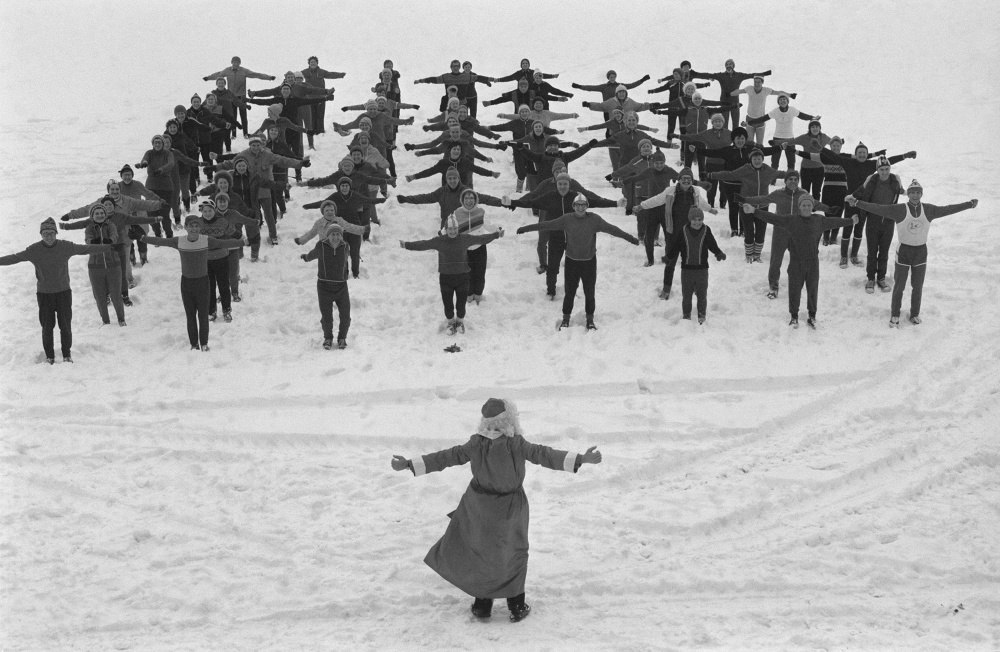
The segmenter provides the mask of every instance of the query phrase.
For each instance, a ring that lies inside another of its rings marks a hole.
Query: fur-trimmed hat
[[[517,408],[510,400],[491,398],[483,404],[481,411],[482,416],[477,433],[489,439],[494,440],[502,436],[512,437],[522,435]]]

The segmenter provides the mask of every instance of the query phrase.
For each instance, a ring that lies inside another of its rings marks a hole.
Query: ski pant
[[[360,250],[363,239],[362,235],[345,232],[343,234],[343,238],[348,245],[351,264],[351,273],[354,278],[358,278],[360,271]]]
[[[665,263],[663,281],[663,291],[669,293],[671,289],[675,268],[678,260],[678,256],[668,257]]]
[[[258,196],[258,204],[267,226],[269,238],[277,238],[276,222],[274,213],[272,210],[272,203],[271,190],[266,190],[267,194],[263,196]]]
[[[724,128],[729,130],[730,119],[731,117],[731,122],[734,128],[740,125],[740,109],[738,104],[735,104],[727,111],[723,109],[722,113],[724,121]],[[728,102],[733,98],[729,97],[723,97],[719,99],[724,102]]]
[[[577,260],[567,257],[565,265],[565,292],[562,310],[564,315],[572,314],[577,289],[582,283],[585,300],[585,312],[588,319],[593,317],[595,310],[595,293],[597,269],[596,257],[586,260]]]
[[[807,293],[807,308],[809,317],[816,317],[818,292],[819,270],[817,263],[806,269],[800,269],[797,265],[790,264],[787,270],[789,286],[789,311],[792,317],[798,318],[802,290],[804,285]]]
[[[697,162],[699,179],[704,178],[706,163],[705,161],[706,157],[702,150],[696,147],[694,152],[687,146],[682,146],[684,165],[689,168],[693,168],[695,162]]]
[[[248,136],[248,125],[247,108],[245,100],[247,98],[240,97],[237,104],[239,109],[240,121],[240,125],[234,125],[233,132],[234,137],[236,133],[235,128],[237,126],[241,126],[245,138]]]
[[[546,283],[547,294],[551,295],[555,295],[559,270],[565,250],[566,241],[564,232],[560,231],[548,231],[547,250]]]
[[[471,269],[469,275],[470,279],[469,294],[475,296],[482,295],[484,293],[488,254],[486,245],[482,245],[476,248],[468,250],[467,255],[468,263]]]
[[[191,347],[204,346],[208,344],[209,334],[209,275],[200,277],[192,278],[182,276],[180,286],[182,300],[186,315],[187,331]]]
[[[715,205],[717,193],[719,197],[719,208],[723,208],[729,199],[723,186],[721,193],[719,188],[720,182],[717,180],[712,180],[708,179],[708,174],[712,172],[724,171],[724,162],[718,159],[710,159],[706,158],[702,160],[704,164],[699,170],[699,177],[701,181],[708,181],[710,185],[707,191],[707,199],[710,205]]]
[[[912,246],[900,243],[896,255],[894,280],[891,303],[891,315],[899,318],[903,294],[908,276],[910,277],[911,287],[910,316],[919,316],[922,296],[922,289],[926,273],[927,251],[927,245]]]
[[[71,289],[58,292],[47,293],[37,292],[36,296],[39,310],[39,320],[42,330],[42,342],[44,351],[47,358],[54,358],[54,330],[57,324],[60,331],[61,349],[63,357],[71,356],[72,336],[71,326],[72,314],[72,296]]]
[[[317,293],[324,339],[329,340],[333,339],[333,306],[336,305],[338,312],[339,322],[337,340],[346,340],[351,321],[351,307],[347,281],[331,281],[319,279],[317,283]]]
[[[528,174],[534,171],[534,168],[532,162],[524,153],[521,149],[515,149],[513,153],[513,159],[516,176],[518,180],[522,181],[526,178]]]
[[[743,229],[742,225],[743,221],[740,204],[735,200],[734,195],[740,192],[740,184],[733,184],[726,182],[722,182],[721,190],[728,204],[729,220],[732,235],[736,235],[742,233]]]
[[[129,283],[132,279],[131,266],[129,256],[129,243],[115,245],[119,258],[119,263],[121,282],[121,294],[122,298],[129,298]]]
[[[173,232],[170,215],[170,209],[173,193],[172,189],[151,189],[152,192],[168,204],[150,214],[160,217],[160,222],[152,225],[154,233],[157,237],[161,237],[161,228],[168,238],[173,237]]]
[[[213,151],[211,137],[208,142],[198,144],[199,155],[201,159],[206,165],[204,169],[206,176],[206,180],[211,180],[215,169],[210,155]],[[192,167],[192,174],[196,186],[200,176],[199,167]]]
[[[692,306],[692,296],[697,295],[697,310],[699,318],[705,318],[707,307],[708,269],[687,269],[681,268],[682,298],[682,314],[684,318],[690,318]]]
[[[739,210],[744,229],[744,244],[746,256],[758,255],[762,252],[767,230],[767,222],[753,215],[747,215],[741,206]]]
[[[227,131],[223,129],[219,129],[219,130],[212,132],[209,147],[211,153],[215,153],[219,158],[222,155]],[[206,180],[210,182],[214,175],[215,165],[205,167]]]
[[[611,146],[607,148],[612,171],[617,170],[621,165],[621,155],[620,148],[615,146]]]
[[[109,296],[119,322],[124,320],[124,306],[122,301],[121,290],[122,277],[120,268],[116,266],[104,268],[89,268],[89,273],[92,290],[102,322],[106,324],[110,323],[110,318],[107,303]]]
[[[784,149],[784,152],[788,170],[795,170],[795,147],[792,145]],[[771,155],[771,167],[777,171],[782,151],[777,151]],[[779,146],[784,142],[791,143],[792,138],[772,138],[771,143],[774,146]]]
[[[312,123],[312,134],[321,134],[325,133],[325,102],[311,105],[309,107],[311,113]]]
[[[390,176],[396,177],[396,168],[394,159],[393,154],[395,148],[393,143],[389,143],[385,155],[386,160],[388,164],[388,171]],[[301,171],[297,174],[301,177]]]
[[[850,256],[854,257],[858,255],[863,235],[866,227],[867,213],[862,212],[858,209],[845,204],[843,217],[850,218],[855,214],[859,215],[859,219],[858,223],[844,226],[843,229],[841,243],[841,257],[848,257],[850,247]]]
[[[827,184],[823,186],[821,201],[833,209],[829,216],[836,217],[843,215],[845,207],[844,199],[846,195],[846,186],[834,185]],[[834,228],[825,232],[830,243],[835,245],[836,241],[838,228]]]
[[[892,220],[875,215],[869,215],[865,232],[868,253],[867,258],[867,280],[885,279],[887,271],[889,252],[895,229],[895,224]]]
[[[239,296],[240,278],[240,261],[243,256],[243,247],[230,250],[227,257],[230,291],[233,296]]]
[[[547,231],[539,231],[536,247],[536,251],[540,267],[547,267],[548,251],[548,246],[549,236],[551,232]],[[545,213],[536,209],[536,213],[539,222],[545,221]],[[529,176],[529,183],[531,178],[530,176]]]
[[[806,167],[804,166],[800,168],[800,185],[803,190],[811,193],[814,199],[819,202],[825,176],[825,171],[823,167]]]
[[[147,232],[141,227],[138,225],[131,225],[129,229],[129,237],[135,244],[135,246],[138,250],[140,259],[144,264],[147,255],[148,247],[144,239]],[[130,267],[129,280],[131,280],[131,269]],[[133,256],[130,251],[130,262]]]
[[[229,264],[228,255],[226,257],[208,260],[209,298],[209,314],[216,314],[217,310],[217,293],[216,289],[218,288],[218,296],[221,301],[223,312],[230,312],[231,308],[231,294],[229,274]]]
[[[457,315],[457,319],[464,319],[466,312],[466,304],[470,286],[469,272],[455,274],[439,274],[439,282],[445,315],[448,320],[454,319]]]
[[[666,227],[665,206],[660,206],[647,210],[639,209],[645,222],[645,232],[644,245],[648,264],[654,263],[654,257],[653,253],[655,241],[659,234],[660,230],[666,235]]]
[[[771,290],[777,291],[779,287],[781,266],[783,264],[784,256],[788,248],[789,235],[787,230],[777,227],[772,229],[771,245],[768,276],[768,283]]]

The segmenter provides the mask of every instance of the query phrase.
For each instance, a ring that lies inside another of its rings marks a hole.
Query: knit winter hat
[[[129,164],[125,164],[119,171],[119,174],[122,175],[126,172],[132,173],[134,176],[134,172],[133,170]]]
[[[353,183],[350,177],[344,176],[343,176],[338,179],[337,184],[338,187],[343,184],[346,183],[353,188]]]
[[[460,178],[460,173],[456,167],[453,166],[448,168],[445,172],[445,178],[451,177]]]
[[[612,117],[619,116],[624,117],[624,112],[619,108],[614,108],[611,113]]]
[[[638,148],[641,150],[644,144],[649,146],[652,147],[652,142],[651,140],[647,138],[642,138],[638,143]]]
[[[666,156],[662,150],[657,149],[651,156],[652,161],[661,161],[666,162]]]
[[[187,108],[182,105],[176,105],[174,108],[173,113],[176,115],[177,112],[181,112],[186,114]]]
[[[859,149],[864,148],[865,150],[869,150],[868,146],[863,143],[863,142],[859,141],[859,142],[855,149],[856,154]]]
[[[353,160],[349,157],[345,157],[339,161],[338,166],[341,170],[353,172],[355,165]]]
[[[626,92],[627,94],[628,89],[622,84],[618,84],[615,90],[616,95],[619,92]]]
[[[305,77],[303,72],[299,71],[297,71],[293,73],[293,78],[298,81],[304,81]]]
[[[502,436],[512,437],[523,434],[519,422],[519,415],[516,407],[511,401],[491,398],[483,406],[481,410],[482,418],[477,433],[482,436],[494,440]]]
[[[686,94],[690,89],[693,93],[696,88],[697,88],[694,82],[686,82],[683,86],[682,90]],[[679,70],[678,68],[678,72],[680,72]]]
[[[241,161],[249,167],[249,159],[242,154],[238,154],[232,159],[234,170]]]
[[[568,168],[566,164],[562,159],[557,158],[552,161],[551,169],[555,178],[559,175],[557,171],[566,172]]]
[[[375,106],[387,104],[388,101],[386,97],[382,96],[377,96],[374,101]]]
[[[214,200],[209,198],[209,199],[202,200],[199,204],[199,209],[207,207],[214,209],[216,208],[216,204]]]
[[[721,122],[725,122],[725,119],[721,113],[715,113],[710,116],[710,121],[714,123],[717,119]]]
[[[689,210],[688,215],[688,219],[697,218],[704,219],[704,212],[699,208],[693,205]]]
[[[251,135],[248,140],[248,143],[252,145],[254,142],[261,143],[262,145],[263,141],[262,138],[258,135]]]
[[[762,81],[764,80],[764,77],[760,75],[755,75],[753,78],[754,81],[758,80],[758,79]]]
[[[459,227],[458,221],[453,212],[447,217],[446,222],[446,229],[458,229]]]
[[[697,103],[703,100],[703,97],[701,93],[696,91],[692,95],[692,101],[696,103]]]
[[[373,124],[371,119],[367,117],[362,117],[359,121],[359,125],[367,123],[370,127]]]
[[[832,137],[830,141],[831,143],[835,141],[840,142],[842,145],[844,141],[841,137],[835,135],[835,136]]]
[[[686,176],[693,180],[693,173],[690,167],[685,167],[679,172],[678,179],[679,180]]]
[[[731,135],[731,140],[735,141],[737,137],[741,136],[748,139],[748,133],[746,129],[742,127],[737,127],[732,130]]]
[[[517,112],[518,110],[519,114],[522,109],[530,112],[531,108],[526,104],[520,104],[518,107]]]
[[[582,193],[578,193],[573,200],[573,205],[580,204],[584,204],[589,206],[589,201],[587,197]]]
[[[544,142],[544,146],[547,147],[552,144],[556,145],[558,146],[560,141],[558,137],[554,135],[550,135],[545,138]]]
[[[151,144],[155,144],[158,140],[162,145],[164,142],[163,138],[161,135],[157,134],[158,135],[154,135],[151,139]]]
[[[891,168],[891,165],[887,157],[883,155],[878,158],[877,167],[879,169],[884,167]]]
[[[106,220],[108,216],[107,210],[103,207],[103,202],[99,202],[91,206],[89,213],[91,219],[95,219],[95,214],[98,210],[102,212]]]
[[[370,99],[364,102],[364,107],[365,109],[376,108],[377,106],[375,100]]]
[[[198,100],[202,100],[201,99],[200,95],[196,93],[192,95],[190,99],[192,102],[197,98]]]
[[[821,124],[819,120],[813,119],[814,120],[810,120],[808,124],[808,128],[810,128],[814,125],[815,125],[821,128]]]
[[[325,200],[320,204],[320,208],[321,214],[328,205],[333,206],[335,210],[336,208],[336,203],[331,200]]]
[[[554,176],[554,181],[556,182],[564,180],[568,182],[572,182],[572,177],[566,172],[564,171]]]
[[[750,153],[750,158],[759,157],[763,158],[765,156],[764,155],[761,149],[757,147],[755,147]]]
[[[224,201],[224,203],[230,203],[230,198],[228,194],[223,192],[219,192],[214,195],[214,199],[216,203],[216,208],[220,202],[220,201]]]
[[[41,222],[40,227],[40,233],[45,233],[43,232],[50,231],[57,232],[57,226],[55,221],[51,216]]]
[[[342,226],[338,223],[335,222],[330,224],[326,227],[326,231],[327,235],[334,233],[343,234],[344,230]]]
[[[734,60],[730,58],[725,60],[724,65],[728,66],[730,63],[734,64]]]
[[[923,189],[920,183],[916,179],[912,179],[911,184],[907,188],[907,193],[913,190],[919,190],[922,194]]]
[[[287,83],[282,83],[279,89],[279,92],[285,88],[287,88],[291,91],[292,90],[292,86],[291,85]]]
[[[801,206],[805,202],[815,205],[816,201],[811,194],[807,193],[803,193],[797,200],[797,205]]]
[[[465,195],[471,194],[474,198],[477,204],[478,202],[478,195],[474,190],[467,188],[460,193],[460,200],[464,202]]]

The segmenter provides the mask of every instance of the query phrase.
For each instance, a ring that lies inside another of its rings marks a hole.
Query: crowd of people
[[[645,247],[645,266],[655,266],[654,247],[664,245],[661,299],[669,300],[678,259],[681,264],[681,317],[706,321],[709,253],[727,259],[703,215],[727,210],[729,228],[718,235],[742,238],[745,263],[762,263],[768,223],[772,225],[767,298],[777,299],[786,250],[790,325],[797,327],[802,287],[807,292],[807,324],[816,327],[820,244],[840,247],[840,267],[865,266],[867,292],[892,292],[889,326],[898,326],[905,285],[912,287],[908,321],[919,325],[930,221],[978,205],[976,200],[940,207],[922,202],[923,189],[916,180],[905,186],[891,166],[917,155],[915,150],[892,156],[857,142],[852,155],[843,152],[844,140],[825,133],[819,115],[807,114],[790,104],[798,95],[763,85],[773,71],[739,72],[730,58],[720,72],[699,72],[686,60],[647,93],[667,93],[666,101],[638,101],[629,94],[651,78],[620,84],[613,69],[600,84],[571,83],[569,92],[552,84],[560,75],[540,71],[524,58],[515,72],[497,77],[474,73],[471,62],[451,61],[449,72],[413,80],[442,87],[439,110],[421,129],[435,136],[426,142],[399,138],[416,120],[401,114],[420,106],[402,102],[401,76],[389,59],[373,78],[372,97],[341,109],[360,112],[354,119],[331,127],[346,143],[345,155],[331,174],[302,181],[317,135],[325,133],[325,105],[335,97],[326,82],[348,74],[321,69],[318,57],[308,57],[306,69],[286,72],[279,86],[251,90],[247,80],[275,81],[277,76],[250,71],[234,56],[229,67],[203,77],[214,89],[174,108],[137,162],[123,165],[90,203],[63,213],[58,228],[82,230],[84,245],[59,242],[54,218],[41,222],[41,241],[0,259],[0,266],[30,261],[35,267],[45,361],[55,363],[54,328],[61,329],[63,360],[71,361],[71,295],[67,260],[86,252],[93,297],[102,323],[111,324],[110,305],[120,327],[125,327],[135,269],[149,263],[148,246],[176,248],[181,258],[181,293],[191,349],[207,352],[210,322],[233,320],[233,304],[240,302],[240,266],[249,247],[249,262],[259,262],[263,227],[270,247],[279,245],[278,223],[285,215],[293,186],[289,168],[301,186],[334,188],[329,197],[302,207],[321,211],[311,229],[294,242],[318,241],[301,259],[317,262],[317,293],[324,348],[346,348],[350,321],[349,279],[359,279],[362,247],[379,221],[377,207],[398,183],[394,152],[398,147],[437,159],[429,167],[403,175],[406,182],[439,177],[440,185],[427,194],[394,194],[399,204],[439,204],[440,231],[423,240],[399,243],[404,249],[437,251],[442,304],[449,333],[463,332],[467,302],[478,302],[484,293],[489,243],[504,233],[491,227],[482,206],[532,210],[534,219],[516,232],[538,231],[536,272],[544,274],[546,295],[554,300],[560,267],[565,269],[560,329],[569,326],[578,289],[583,285],[585,326],[595,330],[596,236],[600,231]],[[570,102],[575,92],[600,93],[600,100],[580,101],[582,108],[602,114],[603,121],[576,129],[578,134],[604,130],[600,137],[576,144],[552,125],[581,115],[551,111],[552,102]],[[608,181],[621,197],[605,198],[570,175],[568,166],[597,148],[609,152]],[[502,176],[482,149],[510,150],[514,174],[513,195],[495,197],[474,191],[475,175]],[[618,207],[635,216],[635,236],[609,223],[593,209]],[[479,104],[511,107],[490,124],[478,119]],[[514,84],[497,97],[480,100],[478,85]],[[246,110],[253,104],[266,106],[267,117],[254,128]],[[899,234],[892,287],[888,278],[888,259],[895,231]],[[663,138],[655,137],[654,116],[667,116]],[[705,100],[701,90],[718,83],[719,100]],[[679,149],[678,170],[666,164],[669,149]],[[807,123],[806,132],[796,135],[796,119]],[[770,121],[775,131],[765,145],[765,129]],[[146,170],[145,183],[135,179],[135,169]],[[334,337],[333,305],[337,305],[338,327]],[[247,148],[233,151],[241,134]],[[866,246],[866,263],[859,258],[862,240]]]

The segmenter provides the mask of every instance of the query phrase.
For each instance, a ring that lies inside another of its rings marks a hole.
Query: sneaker
[[[852,256],[850,259],[851,264],[854,266],[858,267],[863,266],[863,264],[857,256]]]
[[[842,269],[847,269],[848,267],[849,259],[846,257],[841,257],[840,261],[839,266]]]
[[[873,294],[874,292],[875,285],[875,281],[870,279],[866,282],[865,287],[865,291],[869,294]]]
[[[447,331],[450,336],[456,334],[458,327],[457,322],[453,320],[454,321],[449,321]]]
[[[822,238],[822,245],[825,246],[829,246],[830,243],[828,235],[824,233],[823,237]]]
[[[144,265],[148,264],[148,260],[146,256],[142,256],[137,266],[140,267],[144,266]]]
[[[691,315],[689,314],[683,314],[682,317],[682,319],[687,320],[691,320]]]
[[[346,339],[338,339],[337,348],[341,350],[348,348],[347,347],[347,343]]]
[[[752,261],[754,263],[762,263],[761,255],[757,254],[753,256]]]
[[[909,319],[910,323],[914,324],[915,325],[919,325],[922,321],[919,315],[910,315]]]
[[[122,298],[122,302],[124,306],[131,307],[134,305],[132,301],[129,296],[123,296]]]
[[[217,317],[217,314],[215,313],[210,313],[209,316],[209,321],[212,322],[216,321]]]
[[[127,324],[125,320],[120,320],[119,319],[118,324],[120,327],[124,327],[128,325]]]
[[[209,352],[209,347],[206,343],[205,345],[201,345],[201,351],[204,352]]]
[[[465,332],[464,322],[461,320],[457,320],[455,323],[455,329],[457,333],[464,334]]]
[[[272,237],[268,240],[270,244],[274,246],[278,245],[278,238],[276,237]]]
[[[698,320],[699,325],[705,324],[704,323],[706,319],[704,315],[699,315]]]
[[[259,262],[259,257],[255,255],[251,255],[250,260],[251,263],[255,263]]]
[[[653,261],[646,261],[643,266],[646,267],[650,267],[654,265]]]
[[[231,323],[233,319],[231,311],[224,311],[223,316],[225,322],[227,323]]]
[[[511,622],[519,622],[528,616],[531,610],[530,606],[526,604],[522,604],[511,609],[509,618]]]
[[[67,355],[68,356],[64,356],[63,361],[66,363],[73,363],[73,360],[71,356]]]
[[[543,265],[539,265],[537,266],[536,267],[536,273],[540,275],[540,274],[544,274],[547,270],[547,267]]]
[[[793,328],[798,328],[799,324],[797,317],[792,317],[789,322],[789,326]]]
[[[807,325],[815,330],[817,325],[815,317],[809,317],[807,320]]]
[[[55,359],[53,358],[46,358],[46,362],[51,365],[54,365]]]
[[[331,350],[333,347],[333,340],[331,339],[324,339],[323,344],[323,348],[326,350]]]
[[[588,319],[586,323],[586,326],[587,330],[597,330],[597,328],[593,320],[592,319]]]
[[[138,286],[137,285],[136,281],[134,279],[128,281],[128,288],[130,289],[134,289]]]
[[[766,295],[768,299],[776,299],[778,296],[778,290],[773,288],[768,291]]]
[[[899,328],[900,322],[900,320],[898,316],[892,316],[889,323],[890,328]]]
[[[891,288],[887,282],[884,278],[877,280],[877,284],[879,288],[882,292],[890,292]]]
[[[753,262],[753,258],[751,255],[747,255],[745,259],[745,261],[747,264],[751,264]]]
[[[549,291],[548,290],[547,295],[550,301],[554,301],[557,294],[553,291]]]
[[[232,296],[232,300],[235,302],[241,302],[242,300],[241,296],[237,293],[233,293]]]
[[[668,300],[670,295],[670,290],[666,289],[662,289],[658,295],[661,300]]]
[[[570,316],[568,315],[564,315],[560,324],[559,327],[560,330],[564,328],[569,327],[570,323]]]

